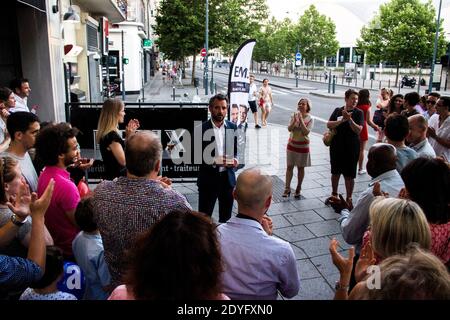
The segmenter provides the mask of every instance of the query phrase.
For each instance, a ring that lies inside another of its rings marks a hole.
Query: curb
[[[340,96],[332,95],[324,93],[313,92],[309,92],[309,94],[320,97],[336,99],[341,99],[344,97]]]

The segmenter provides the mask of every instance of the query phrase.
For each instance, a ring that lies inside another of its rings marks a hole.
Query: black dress
[[[340,124],[336,129],[337,133],[332,140],[330,147],[331,174],[342,174],[346,177],[355,179],[356,175],[357,164],[359,156],[360,140],[359,134],[356,133],[352,130],[348,121],[347,121]],[[364,118],[362,111],[356,108],[351,111],[351,117],[356,124],[363,126]],[[338,117],[342,117],[343,106],[339,108],[336,108],[330,117],[329,121],[338,121]]]
[[[105,168],[105,173],[104,178],[108,180],[112,180],[117,177],[124,175],[125,171],[125,167],[119,164],[111,150],[107,150],[111,143],[115,142],[120,143],[123,149],[125,148],[124,141],[119,135],[116,131],[111,131],[101,139],[99,143],[100,147],[100,150]]]

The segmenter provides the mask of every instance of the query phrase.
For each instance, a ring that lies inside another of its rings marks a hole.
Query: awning
[[[19,2],[29,6],[41,12],[46,13],[46,1],[44,0],[16,0]]]

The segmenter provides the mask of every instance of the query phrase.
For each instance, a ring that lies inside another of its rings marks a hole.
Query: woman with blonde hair
[[[125,112],[123,103],[120,99],[117,98],[113,99],[106,99],[103,105],[98,123],[98,129],[96,138],[96,142],[100,145],[100,150],[105,168],[105,178],[111,180],[124,174],[125,168],[125,164],[124,141],[121,136],[118,126],[124,122]],[[131,119],[126,126],[125,134],[125,138],[127,138],[133,134],[139,127],[139,121],[135,119]]]
[[[300,197],[301,187],[305,172],[305,167],[311,166],[311,161],[309,145],[309,133],[311,132],[314,122],[313,118],[309,114],[311,107],[310,99],[302,98],[298,101],[297,108],[297,112],[292,115],[288,129],[290,133],[290,137],[287,146],[287,158],[286,181],[285,190],[282,196],[287,198],[291,192],[290,186],[293,175],[294,166],[296,166],[298,171],[298,181],[294,196],[295,198],[299,199]]]

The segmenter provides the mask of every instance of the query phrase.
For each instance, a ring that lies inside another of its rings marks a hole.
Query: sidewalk
[[[302,187],[302,199],[286,198],[281,197],[284,187],[286,164],[286,153],[285,149],[289,134],[285,126],[270,125],[257,131],[250,122],[247,134],[246,157],[246,168],[258,167],[273,178],[273,203],[269,209],[268,214],[273,219],[275,236],[290,242],[296,255],[301,286],[299,294],[292,299],[301,300],[331,300],[334,296],[334,286],[339,277],[338,271],[332,263],[328,248],[330,240],[334,237],[338,239],[340,243],[341,251],[349,248],[342,238],[340,226],[337,220],[338,216],[332,208],[325,206],[324,201],[331,192],[329,149],[323,145],[320,135],[311,133],[311,150],[312,166],[306,169],[305,177]],[[195,183],[182,183],[173,187],[186,196],[194,210],[198,210],[198,192]],[[353,197],[356,201],[360,192],[366,189],[370,177],[366,174],[357,177],[355,185],[355,193]],[[216,204],[213,216],[214,221],[218,221],[218,205]],[[297,181],[295,171],[291,187],[295,189]],[[345,192],[342,178],[339,192]],[[233,211],[236,215],[236,201]]]

